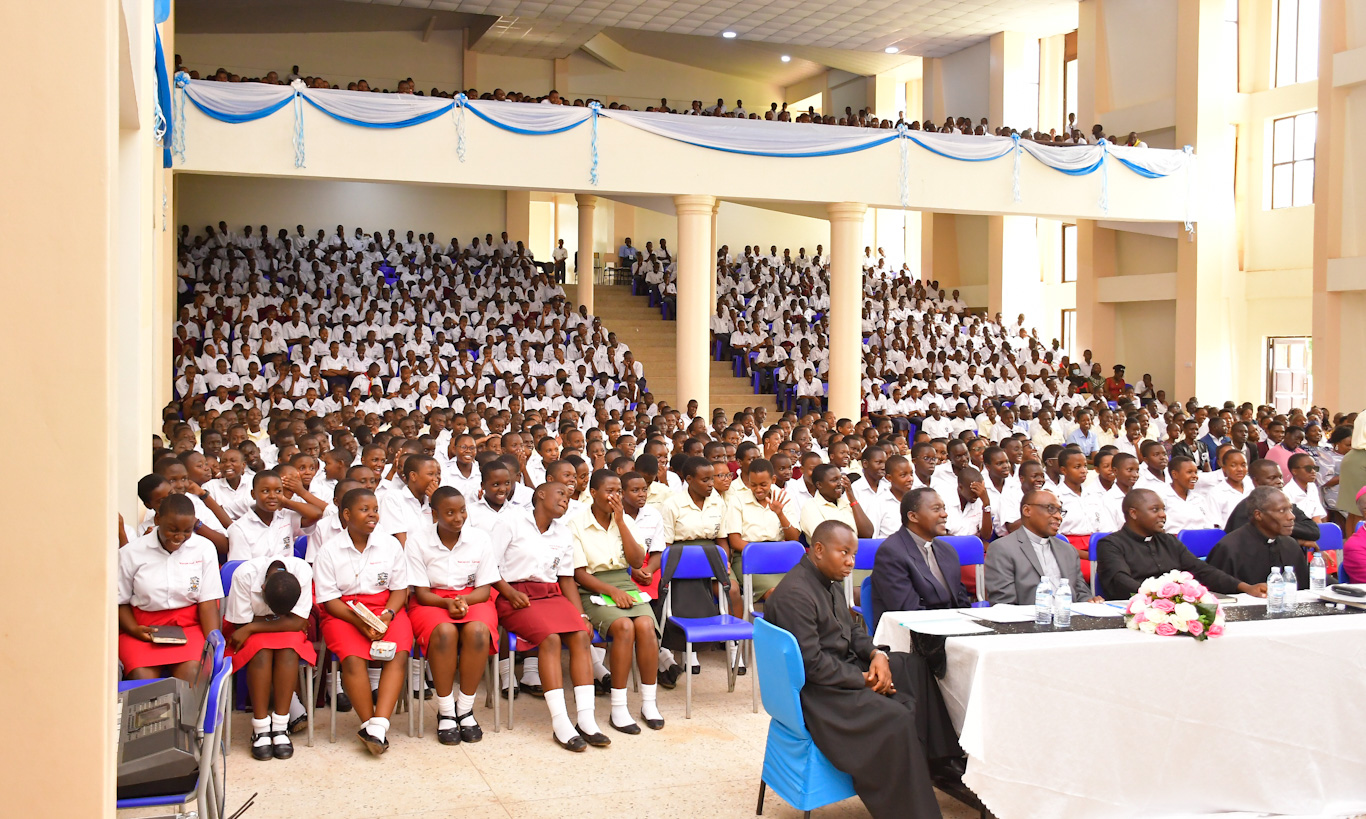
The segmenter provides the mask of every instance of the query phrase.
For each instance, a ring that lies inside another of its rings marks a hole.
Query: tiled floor
[[[306,747],[303,733],[295,737],[296,756],[286,761],[257,762],[248,753],[248,714],[234,713],[232,746],[227,757],[227,810],[229,815],[256,793],[256,801],[241,819],[396,816],[451,819],[455,817],[559,817],[586,813],[651,819],[754,816],[768,716],[751,712],[750,676],[738,678],[736,691],[728,694],[721,653],[703,653],[703,674],[694,678],[693,719],[685,720],[683,680],[675,691],[660,690],[659,706],[668,724],[663,730],[630,737],[607,729],[607,698],[598,698],[597,719],[613,740],[612,747],[576,754],[563,750],[551,741],[548,714],[542,701],[526,696],[517,699],[515,729],[494,734],[492,711],[484,709],[482,692],[475,712],[486,732],[482,743],[442,747],[435,738],[435,703],[426,701],[426,738],[407,737],[407,715],[397,714],[389,733],[391,748],[383,757],[372,757],[354,736],[359,724],[354,713],[339,714],[337,743],[327,742],[328,711],[318,711],[314,748]],[[820,810],[821,819],[869,816],[857,798]],[[977,813],[941,793],[940,800],[946,819],[968,819]],[[800,816],[769,790],[763,815],[770,817]],[[638,711],[639,695],[631,694],[632,710]]]

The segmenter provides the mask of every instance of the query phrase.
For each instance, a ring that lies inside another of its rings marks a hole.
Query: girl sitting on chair
[[[393,536],[374,532],[380,516],[375,493],[367,489],[348,490],[340,505],[340,519],[345,531],[323,544],[315,563],[315,586],[325,646],[339,658],[342,666],[342,685],[362,723],[358,735],[371,754],[380,755],[388,749],[387,732],[406,674],[406,664],[413,640],[412,628],[404,607],[407,596],[407,562],[401,545]],[[381,668],[377,698],[373,699],[367,669],[378,641],[394,643],[394,654],[389,660],[379,660]],[[372,629],[351,607],[351,602],[362,606],[383,621],[385,630]]]

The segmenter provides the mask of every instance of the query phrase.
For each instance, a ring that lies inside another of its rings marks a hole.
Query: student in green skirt
[[[641,729],[632,718],[627,701],[627,686],[634,653],[640,670],[642,702],[640,715],[650,729],[662,729],[665,723],[656,706],[658,647],[658,625],[648,600],[631,579],[631,569],[640,569],[647,556],[630,520],[624,514],[621,479],[608,468],[593,472],[589,485],[590,506],[568,522],[574,549],[574,578],[579,587],[583,609],[590,624],[605,638],[610,640],[609,662],[611,681],[609,726],[625,734],[639,734]]]

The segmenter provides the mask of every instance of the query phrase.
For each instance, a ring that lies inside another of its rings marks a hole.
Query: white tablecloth
[[[1366,813],[1366,615],[1346,615],[1229,624],[1223,637],[1200,643],[1188,638],[1149,636],[1125,629],[947,638],[947,672],[940,685],[969,760],[965,782],[998,818],[1176,817],[1225,812],[1344,816]],[[910,632],[898,621],[913,613],[885,612],[877,628],[875,643],[909,651]]]

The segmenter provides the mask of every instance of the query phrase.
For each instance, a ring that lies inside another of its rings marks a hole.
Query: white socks
[[[697,655],[695,651],[690,651],[686,653],[685,664],[691,668],[694,667],[700,667],[700,663]]]
[[[657,708],[656,702],[657,692],[657,685],[652,685],[640,684],[640,690],[642,698],[641,713],[644,718],[648,720],[662,720],[663,718]]]
[[[438,694],[435,698],[437,706],[438,716],[454,719],[456,714],[455,694],[443,696]]]
[[[268,717],[259,719],[253,718],[251,720],[252,731],[254,738],[253,747],[265,746],[271,744],[272,740],[270,736],[271,728],[271,720],[269,716]]]
[[[595,704],[595,692],[594,685],[574,686],[574,697],[576,705],[577,723],[581,733],[592,734],[601,733],[596,723],[594,714]]]
[[[478,724],[474,718],[472,712],[476,696],[475,694],[466,694],[457,690],[455,706],[455,714],[464,716],[460,723],[465,726],[472,726]]]
[[[501,685],[506,690],[511,688],[513,683],[513,670],[511,657],[498,660],[498,668]]]
[[[361,726],[376,739],[380,741],[385,741],[387,730],[390,724],[388,719],[373,717]]]
[[[592,663],[594,678],[599,681],[604,677],[609,674],[609,669],[605,666],[604,661],[606,657],[606,650],[598,646],[590,646],[590,654]]]
[[[539,675],[539,662],[537,656],[533,656],[525,658],[523,672],[520,682],[524,685],[540,685],[541,681]]]
[[[381,669],[379,668],[368,668],[368,673],[370,685],[372,691],[378,688],[380,679]]]
[[[421,693],[424,688],[423,672],[421,663],[413,663],[411,666],[411,688],[414,693]]]
[[[635,723],[630,714],[627,698],[627,688],[612,688],[610,692],[611,709],[610,713],[611,724],[620,728],[627,727]]]
[[[727,648],[728,660],[731,666],[737,668],[742,668],[745,666],[743,652],[738,651],[738,647],[734,644],[729,644]]]
[[[546,690],[544,698],[552,720],[552,729],[555,736],[561,743],[567,743],[578,734],[567,715],[564,694],[564,689]]]
[[[307,714],[307,710],[301,702],[297,692],[292,695],[288,713],[288,717],[291,721]]]
[[[658,670],[662,672],[677,664],[672,651],[661,646],[659,650],[659,655]]]
[[[278,745],[287,745],[291,743],[288,737],[288,723],[290,718],[288,714],[278,714],[272,713],[269,718],[270,725],[270,729],[275,735],[273,742]]]

